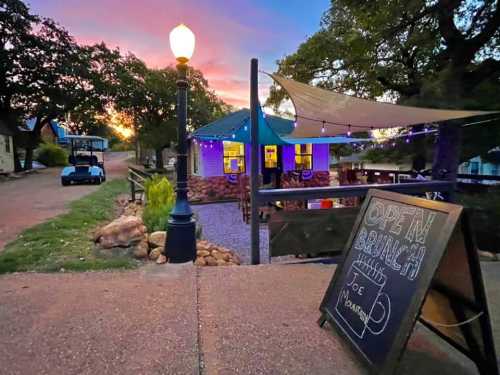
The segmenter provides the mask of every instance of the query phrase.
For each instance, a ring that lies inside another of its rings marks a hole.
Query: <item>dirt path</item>
[[[6,244],[15,239],[20,232],[25,229],[64,212],[68,203],[94,191],[99,187],[95,185],[78,185],[63,187],[60,182],[60,174],[61,168],[49,168],[17,180],[8,181],[0,184],[0,252]],[[130,156],[125,151],[118,153],[106,153],[105,158],[106,173],[109,179],[126,176],[127,166],[126,160]]]

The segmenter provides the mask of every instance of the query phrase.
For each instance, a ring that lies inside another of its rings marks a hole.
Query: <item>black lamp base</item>
[[[169,258],[169,263],[183,263],[196,260],[196,251],[195,222],[192,218],[189,222],[177,222],[173,220],[169,220],[167,232],[166,247],[167,254]]]

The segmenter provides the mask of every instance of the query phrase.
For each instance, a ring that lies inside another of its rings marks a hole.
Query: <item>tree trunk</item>
[[[30,147],[28,148],[26,148],[25,154],[24,169],[25,171],[28,170],[32,169],[33,165],[33,154],[34,148]]]
[[[23,170],[22,166],[20,162],[19,154],[17,145],[16,144],[16,137],[13,138],[14,143],[13,147],[14,163],[14,170],[15,172],[19,172]]]
[[[138,136],[136,136],[135,139],[135,163],[138,164],[139,164],[143,162],[141,159],[140,152],[140,144]]]
[[[155,168],[158,169],[163,169],[164,167],[163,158],[163,154],[162,149],[156,149],[155,151],[156,159],[156,163]]]
[[[432,175],[433,179],[444,180],[448,180],[456,183],[458,168],[460,161],[462,130],[461,126],[463,122],[459,120],[449,121],[440,125],[439,124],[438,137],[435,150]],[[448,195],[448,200],[452,200],[454,198]]]

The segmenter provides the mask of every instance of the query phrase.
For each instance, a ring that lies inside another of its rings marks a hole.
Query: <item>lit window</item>
[[[312,170],[312,144],[295,144],[295,170],[299,171],[306,170]]]
[[[10,153],[11,152],[10,141],[10,137],[8,136],[4,136],[5,147],[5,151],[6,153]]]
[[[265,168],[277,168],[278,166],[277,146],[275,145],[265,145],[264,148],[264,158]]]
[[[245,172],[245,166],[244,143],[225,141],[223,142],[224,156],[224,174],[236,174]]]

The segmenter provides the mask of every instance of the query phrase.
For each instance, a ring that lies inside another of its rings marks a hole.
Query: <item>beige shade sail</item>
[[[310,137],[333,136],[345,134],[349,131],[353,132],[368,131],[374,129],[411,126],[413,125],[437,123],[448,120],[469,118],[497,113],[495,112],[434,109],[406,106],[363,99],[337,93],[305,84],[274,74],[269,75],[282,86],[292,100],[297,118],[296,126],[290,137]]]

